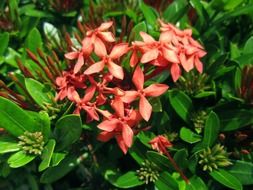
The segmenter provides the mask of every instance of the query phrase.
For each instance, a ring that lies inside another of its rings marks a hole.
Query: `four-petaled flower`
[[[107,66],[109,71],[114,77],[122,80],[124,77],[124,72],[122,67],[113,62],[115,60],[119,58],[123,55],[128,52],[128,44],[126,43],[120,43],[122,44],[118,44],[113,47],[109,55],[108,56],[106,48],[102,47],[102,46],[98,49],[96,53],[101,59],[102,60],[92,65],[87,69],[85,70],[84,74],[89,75],[101,72],[104,68],[106,64]]]
[[[98,125],[99,130],[100,129],[104,131],[98,135],[98,140],[105,142],[109,140],[114,137],[116,138],[118,144],[122,151],[123,151],[125,155],[129,147],[131,147],[134,133],[132,128],[139,122],[141,117],[140,116],[137,110],[128,110],[124,108],[124,103],[119,99],[121,98],[116,98],[112,103],[112,108],[116,111],[113,115],[108,112],[107,112],[100,110],[100,112],[105,118],[105,120]]]
[[[142,117],[147,121],[148,121],[151,115],[152,111],[152,107],[151,105],[146,98],[147,97],[157,97],[161,95],[168,90],[168,86],[164,84],[152,84],[146,88],[144,90],[144,76],[143,72],[139,66],[137,66],[133,75],[133,76],[132,80],[137,90],[138,91],[133,90],[127,91],[125,91],[125,95],[121,97],[122,101],[126,103],[130,103],[134,101],[139,97],[140,98],[139,103],[139,110]]]

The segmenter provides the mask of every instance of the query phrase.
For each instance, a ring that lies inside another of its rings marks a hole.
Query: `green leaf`
[[[150,148],[150,144],[149,143],[152,139],[156,137],[155,134],[149,131],[140,131],[142,132],[138,133],[137,137],[140,141],[141,142],[145,145]]]
[[[235,161],[231,167],[229,167],[228,171],[234,176],[244,185],[252,185],[253,183],[253,163],[249,162],[247,162],[238,160],[236,161]]]
[[[158,180],[156,180],[155,185],[158,188],[156,189],[163,190],[175,190],[179,189],[178,186],[178,184],[176,180],[167,172],[162,172],[159,176]]]
[[[139,139],[135,138],[134,142],[130,149],[129,148],[129,152],[133,159],[140,165],[143,163],[146,158],[145,154],[146,152],[146,147],[141,143]]]
[[[36,53],[37,48],[42,48],[42,40],[41,35],[38,29],[34,28],[29,32],[29,33],[26,39],[25,43],[25,47],[27,48],[34,53]]]
[[[23,166],[27,164],[37,157],[34,155],[25,154],[23,151],[20,151],[16,153],[12,155],[11,155],[7,162],[8,162],[9,166],[13,168],[18,168]]]
[[[119,188],[130,188],[142,185],[143,183],[144,185],[144,181],[140,181],[135,171],[130,171],[120,176],[118,176],[113,172],[110,171],[105,174],[107,180],[115,186]]]
[[[56,166],[66,157],[66,153],[53,153],[51,160],[51,166]]]
[[[80,116],[76,115],[65,115],[56,122],[56,126],[54,132],[57,142],[57,150],[63,150],[67,148],[72,144],[77,141],[80,137],[82,129],[82,125],[81,121]]]
[[[192,176],[194,177],[190,178],[190,183],[186,186],[186,190],[208,190],[208,189],[205,183],[201,178],[197,176]]]
[[[242,185],[238,179],[234,176],[228,172],[224,170],[216,170],[210,173],[210,174],[214,180],[215,180],[227,187],[231,188],[232,189],[238,190],[242,190]]]
[[[43,183],[51,183],[58,180],[63,177],[73,169],[74,169],[77,164],[77,158],[75,156],[71,155],[72,156],[67,157],[60,162],[59,165],[58,165],[54,167],[49,167],[42,175],[40,179],[40,182]]]
[[[249,54],[253,53],[253,36],[251,36],[246,42],[244,47],[243,50],[243,54]]]
[[[188,154],[188,153],[187,149],[183,149],[185,148],[178,150],[175,154],[173,158],[174,158],[175,161],[181,169],[184,169],[188,167],[189,163],[188,158],[187,160]]]
[[[197,0],[191,0],[189,1],[192,7],[196,10],[199,20],[201,24],[201,25],[205,23],[208,19],[208,15],[203,6],[201,3],[201,1]]]
[[[10,152],[14,152],[20,150],[20,147],[15,139],[8,136],[1,136],[0,139],[0,154],[8,153]]]
[[[169,169],[170,171],[173,168],[168,158],[165,156],[157,152],[152,151],[148,151],[146,155],[147,155],[148,159],[158,166],[158,167],[162,169],[165,168]]]
[[[43,108],[45,107],[45,104],[53,104],[53,100],[52,102],[54,95],[49,91],[48,90],[44,85],[37,81],[31,78],[26,78],[25,81],[25,85],[27,90],[37,104]]]
[[[25,15],[33,17],[46,18],[53,18],[53,15],[48,12],[38,10],[32,9],[28,9],[25,13]]]
[[[188,7],[188,2],[185,0],[176,0],[178,1],[174,1],[170,4],[169,5],[165,10],[162,15],[165,21],[172,23],[175,23],[185,14]]]
[[[37,127],[38,125],[28,113],[23,110],[17,105],[9,100],[2,97],[0,97],[0,119],[1,117],[0,127],[5,129],[11,134],[17,137],[23,134],[25,130],[26,131],[33,132],[37,131]]]
[[[180,130],[180,138],[184,141],[192,144],[197,142],[201,141],[201,136],[193,132],[189,129],[185,127],[182,127]]]
[[[41,158],[42,156],[42,161],[39,166],[39,170],[40,172],[46,169],[50,166],[50,164],[52,157],[56,142],[54,139],[50,139],[45,147],[44,146],[43,152]]]
[[[6,50],[8,46],[9,42],[9,33],[5,32],[3,33],[1,33],[0,36],[0,43],[1,41],[0,46],[0,56],[2,56]]]
[[[140,9],[142,12],[148,25],[148,29],[152,29],[155,28],[157,20],[157,15],[158,15],[155,10],[151,7],[147,5],[142,1],[144,0],[141,0],[140,3]]]
[[[134,26],[132,30],[131,31],[129,39],[129,41],[138,41],[142,40],[141,36],[140,35],[141,30],[143,32],[147,32],[147,27],[144,21],[143,21]]]
[[[169,93],[169,99],[172,106],[176,112],[185,122],[189,122],[190,116],[191,111],[193,110],[193,106],[192,101],[184,92],[175,90],[170,90]]]
[[[220,121],[217,115],[212,110],[209,115],[206,121],[204,131],[204,137],[202,143],[203,146],[206,147],[212,147],[212,146],[215,142],[218,136],[219,131],[220,127]]]
[[[150,100],[149,101],[152,106],[152,112],[162,112],[163,108],[162,110],[162,104],[160,100],[160,98],[150,98]]]
[[[230,131],[242,128],[253,123],[253,113],[251,110],[247,110],[241,109],[240,110],[236,109],[234,110],[225,110],[219,114],[220,119],[222,128],[221,127],[221,131]]]

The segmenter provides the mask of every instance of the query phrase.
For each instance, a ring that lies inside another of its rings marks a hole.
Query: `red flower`
[[[147,121],[148,121],[151,115],[152,111],[152,107],[146,98],[147,97],[155,97],[159,96],[168,90],[168,86],[164,84],[153,84],[144,89],[143,90],[144,82],[144,75],[140,67],[138,66],[137,65],[135,72],[134,72],[132,80],[134,84],[137,89],[137,91],[132,90],[130,91],[125,91],[125,94],[122,98],[121,96],[122,101],[126,103],[130,103],[135,100],[139,97],[140,98],[139,103],[139,110],[142,117]]]
[[[92,45],[92,50],[94,46],[94,50],[96,54],[101,50],[99,49],[106,49],[104,42],[115,42],[115,39],[112,33],[112,32],[105,31],[108,30],[113,24],[113,22],[111,21],[108,22],[102,23],[98,28],[94,29],[92,29],[86,32],[86,38],[83,40],[86,41]]]
[[[129,48],[127,43],[120,43],[122,44],[118,44],[113,47],[110,54],[108,56],[106,49],[101,46],[97,51],[96,53],[102,60],[96,63],[91,65],[84,73],[84,74],[89,75],[94,73],[98,73],[102,71],[104,68],[106,64],[107,66],[109,71],[114,77],[122,80],[124,77],[124,75],[123,68],[115,63],[113,61],[119,58],[124,54],[128,52]]]
[[[115,112],[113,115],[106,111],[100,110],[99,109],[100,113],[104,115],[105,119],[103,122],[98,125],[98,129],[104,130],[98,135],[98,140],[105,142],[109,140],[114,137],[116,138],[118,144],[122,151],[123,151],[125,155],[129,147],[131,147],[134,133],[133,132],[132,128],[140,121],[140,117],[137,111],[133,110],[126,110],[124,107],[124,103],[118,98],[116,98],[112,103],[111,105]]]
[[[58,87],[59,85],[59,91],[56,96],[56,100],[62,100],[66,97],[68,97],[69,100],[73,100],[73,90],[78,88],[85,89],[86,87],[86,85],[84,83],[85,79],[84,75],[77,75],[73,74],[70,70],[69,72],[64,71],[62,76],[56,78],[56,83]]]
[[[93,120],[99,120],[99,117],[96,111],[96,102],[90,102],[95,94],[96,88],[95,86],[90,86],[90,87],[86,89],[84,97],[81,100],[79,95],[75,90],[73,93],[73,100],[76,104],[76,109],[74,110],[74,114],[80,114],[81,109],[82,110],[85,110],[88,115],[87,116],[87,122],[89,122]]]
[[[153,149],[161,153],[165,154],[165,150],[168,148],[172,147],[172,145],[170,141],[165,137],[161,135],[160,135],[156,137],[149,142],[150,146],[151,144],[152,149]]]
[[[92,51],[93,47],[90,40],[84,39],[82,43],[82,46],[81,50],[77,51],[70,52],[65,54],[65,57],[70,60],[78,59],[77,60],[77,61],[74,67],[74,73],[76,74],[81,68],[84,64],[86,58],[87,59],[89,57]]]

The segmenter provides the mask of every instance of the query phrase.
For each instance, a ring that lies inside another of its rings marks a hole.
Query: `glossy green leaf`
[[[223,131],[230,131],[234,130],[239,129],[253,123],[253,113],[251,110],[247,110],[241,109],[240,110],[236,109],[237,110],[225,110],[219,114],[220,119],[222,128],[220,129]]]
[[[48,12],[38,10],[34,9],[29,9],[24,13],[28,16],[34,17],[45,18],[53,18],[53,15]]]
[[[170,4],[169,5],[165,10],[162,15],[165,21],[172,23],[175,23],[177,21],[185,14],[188,7],[188,2],[185,0],[176,0],[178,1],[174,1]]]
[[[65,115],[56,122],[56,126],[54,131],[55,137],[56,135],[57,146],[57,150],[63,150],[67,148],[72,144],[77,141],[80,137],[82,129],[82,123],[79,115]]]
[[[189,164],[188,157],[188,153],[187,149],[183,149],[185,148],[178,150],[174,155],[174,157],[173,158],[180,168],[183,169],[187,168]]]
[[[218,135],[220,128],[220,121],[218,117],[215,112],[210,112],[210,113],[206,121],[204,131],[204,135],[203,139],[202,144],[204,147],[212,147],[212,146],[215,142],[218,136]]]
[[[201,24],[202,24],[209,19],[207,17],[208,15],[205,10],[203,5],[202,5],[201,1],[197,0],[191,0],[189,1],[191,5],[194,9],[195,9],[197,13]]]
[[[185,127],[182,127],[180,130],[180,138],[184,141],[192,144],[197,142],[201,141],[201,136],[193,132],[189,129]]]
[[[8,153],[11,152],[15,152],[19,150],[20,150],[20,146],[18,145],[17,140],[8,136],[1,136],[0,139],[0,154]]]
[[[152,111],[155,112],[162,112],[163,108],[162,109],[162,104],[160,100],[160,98],[151,98],[149,101],[149,102],[152,106]]]
[[[192,176],[194,177],[190,178],[190,183],[186,186],[186,190],[208,190],[208,188],[205,183],[201,178],[197,176]]]
[[[149,143],[152,139],[156,137],[155,134],[149,131],[140,131],[142,132],[138,133],[137,138],[145,145],[150,148],[150,144]]]
[[[233,162],[233,165],[229,167],[228,171],[234,176],[244,185],[252,185],[253,183],[253,163],[244,161],[236,160],[237,161]]]
[[[159,190],[175,190],[179,189],[177,182],[168,172],[164,171],[165,172],[160,173],[158,180],[156,180],[155,185]]]
[[[51,166],[56,166],[66,157],[66,153],[53,153],[51,160]]]
[[[25,43],[25,47],[34,53],[36,53],[37,48],[42,48],[42,40],[41,35],[38,29],[37,28],[33,28],[29,33],[26,39]]]
[[[15,153],[9,157],[11,158],[8,159],[8,163],[10,167],[14,168],[18,168],[23,166],[27,164],[33,160],[34,160],[36,156],[35,155],[31,155],[27,154],[22,151],[18,151],[20,152]]]
[[[50,166],[50,164],[54,150],[56,142],[54,139],[50,139],[44,148],[42,154],[41,159],[42,157],[42,161],[39,166],[39,170],[40,172],[46,169]]]
[[[0,36],[0,43],[1,41],[0,46],[0,56],[4,54],[4,53],[7,49],[9,41],[9,33],[5,32],[3,33],[1,33]]]
[[[157,152],[152,151],[148,151],[146,155],[147,155],[148,159],[155,164],[160,168],[162,169],[164,168],[169,169],[169,170],[173,168],[173,167],[170,162],[168,158],[165,156]]]
[[[141,22],[134,26],[132,30],[131,29],[130,38],[129,36],[130,41],[134,40],[135,41],[141,41],[142,39],[140,35],[141,30],[143,32],[147,32],[147,27],[145,22],[143,22],[145,21]]]
[[[253,36],[251,36],[246,42],[244,47],[243,50],[243,54],[249,54],[253,53]]]
[[[176,112],[185,122],[189,122],[189,120],[190,114],[193,109],[193,106],[192,101],[189,96],[187,96],[184,92],[176,90],[170,90],[169,93],[169,99],[172,106]]]
[[[148,29],[150,28],[154,28],[156,24],[157,20],[157,14],[155,10],[151,7],[147,5],[141,0],[140,3],[139,8],[140,6],[140,9],[142,12],[145,18],[148,25]]]
[[[131,146],[128,152],[129,152],[129,153],[136,162],[140,165],[143,163],[146,158],[145,154],[146,152],[146,147],[141,143],[139,139],[135,138],[133,145]]]
[[[0,119],[1,117],[0,127],[5,129],[11,134],[17,137],[23,134],[24,131],[34,132],[37,131],[36,125],[37,126],[38,125],[28,113],[23,110],[17,105],[9,100],[8,100],[4,98],[0,97]]]
[[[77,158],[75,156],[71,155],[62,160],[57,166],[53,167],[49,167],[49,168],[45,170],[40,179],[40,182],[43,183],[51,183],[58,180],[63,177],[73,169],[74,169],[77,164]]]
[[[224,170],[216,170],[210,173],[210,174],[214,180],[215,180],[227,187],[232,189],[239,190],[243,190],[242,185],[238,179],[234,176],[228,172]]]
[[[54,95],[47,89],[46,88],[43,84],[31,78],[26,78],[25,81],[26,88],[29,93],[37,104],[43,108],[46,104],[50,104],[54,103],[52,101],[54,97]]]
[[[131,171],[128,172],[122,175],[118,176],[116,175],[112,172],[108,172],[104,175],[106,175],[106,179],[115,186],[119,188],[125,188],[123,189],[135,187],[144,184],[144,181],[140,181],[136,173],[137,172]]]

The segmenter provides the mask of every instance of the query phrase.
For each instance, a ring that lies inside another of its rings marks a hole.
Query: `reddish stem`
[[[183,172],[179,167],[175,161],[171,156],[164,146],[163,145],[163,144],[159,142],[160,144],[160,148],[161,146],[162,151],[167,157],[168,158],[175,169],[177,171],[178,171],[183,180],[188,184],[189,184],[189,179],[185,176]]]

